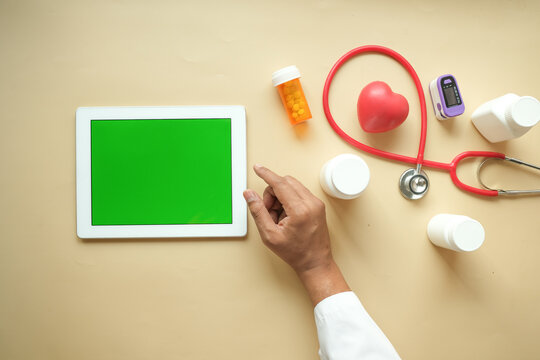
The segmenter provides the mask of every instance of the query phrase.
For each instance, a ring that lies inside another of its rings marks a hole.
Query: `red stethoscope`
[[[540,190],[514,190],[492,189],[488,187],[478,178],[484,189],[473,187],[462,182],[457,175],[457,166],[463,159],[473,157],[481,157],[486,158],[478,168],[478,174],[487,160],[493,159],[506,160],[517,164],[531,167],[540,170],[540,167],[535,166],[513,158],[507,157],[501,153],[486,151],[467,151],[458,155],[449,163],[436,162],[424,159],[424,154],[427,130],[427,124],[426,103],[421,83],[414,69],[408,61],[398,53],[386,47],[374,45],[368,45],[355,48],[344,55],[334,64],[327,77],[323,92],[323,106],[326,117],[330,125],[339,136],[353,146],[368,153],[388,159],[416,165],[416,168],[406,170],[400,178],[399,187],[402,195],[409,199],[419,199],[425,195],[429,187],[429,180],[421,166],[448,171],[454,184],[461,189],[478,195],[491,196],[529,194],[539,194]],[[391,57],[401,64],[408,72],[414,81],[419,98],[421,113],[421,130],[418,154],[416,158],[384,151],[361,143],[345,133],[336,123],[331,113],[328,100],[330,87],[334,76],[344,63],[353,57],[365,53],[380,53]]]

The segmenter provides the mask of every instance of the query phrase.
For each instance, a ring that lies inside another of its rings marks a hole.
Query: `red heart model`
[[[391,88],[384,82],[380,81],[375,81],[364,87],[359,96],[357,106],[358,119],[363,130],[367,132],[374,133],[389,131],[397,127],[405,121],[408,115],[409,107],[407,100],[402,95],[392,92]]]

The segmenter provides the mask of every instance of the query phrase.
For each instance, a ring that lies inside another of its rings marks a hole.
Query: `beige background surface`
[[[293,273],[262,245],[251,218],[247,239],[219,240],[80,241],[75,233],[75,111],[78,106],[227,104],[245,104],[248,116],[248,164],[260,162],[280,173],[294,175],[326,202],[335,255],[348,281],[404,359],[539,359],[540,246],[538,213],[540,198],[494,199],[479,198],[455,189],[447,173],[428,170],[432,187],[423,201],[405,201],[397,191],[396,181],[407,166],[361,154],[373,172],[368,190],[355,201],[337,201],[324,195],[318,184],[318,173],[323,163],[339,153],[356,151],[340,140],[325,122],[320,98],[326,74],[336,59],[351,48],[368,43],[386,45],[402,53],[414,65],[425,87],[436,76],[450,72],[457,77],[467,108],[464,116],[444,124],[437,121],[430,108],[426,158],[446,162],[462,150],[498,150],[539,164],[540,126],[519,139],[494,146],[482,138],[469,121],[472,110],[483,102],[509,92],[540,97],[540,3],[536,1],[260,1],[36,1],[0,0],[0,359],[316,359],[318,347],[310,302]],[[386,57],[370,55],[352,60],[336,78],[330,99],[338,122],[358,138],[393,151],[416,154],[420,114],[413,86],[402,69]],[[363,86],[373,80],[385,80],[412,104],[409,119],[398,129],[388,134],[368,137],[359,130],[355,115],[356,97]],[[486,244],[474,254],[458,254],[432,247],[426,236],[426,225],[433,215],[443,212],[465,214],[481,221],[487,232]],[[302,80],[314,117],[306,124],[292,129],[270,81],[272,71],[295,63],[303,74]],[[509,176],[503,168],[489,168],[486,174],[492,184],[510,185],[521,178]],[[249,171],[248,185],[261,192],[265,185]],[[475,183],[471,162],[459,171],[466,180]],[[523,185],[540,187],[538,179],[521,175]]]

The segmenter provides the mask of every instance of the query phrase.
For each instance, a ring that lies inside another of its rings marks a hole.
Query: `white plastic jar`
[[[494,99],[483,104],[474,111],[472,115],[472,122],[481,134],[489,141],[493,143],[513,139],[522,136],[540,121],[540,102],[532,96],[525,96],[521,97],[515,94],[510,93],[498,98]]]
[[[461,215],[445,214],[438,214],[430,220],[427,231],[429,239],[434,245],[459,252],[470,252],[478,249],[483,243],[485,239],[485,231],[482,225],[477,221],[469,217]]]
[[[336,198],[345,199],[353,199],[359,196],[366,188],[369,182],[370,176],[369,168],[364,160],[358,156],[353,154],[341,154],[328,161],[322,168],[320,174],[320,184],[324,191],[329,195]]]

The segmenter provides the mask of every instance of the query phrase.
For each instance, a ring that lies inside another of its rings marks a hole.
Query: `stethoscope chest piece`
[[[399,180],[399,188],[401,193],[405,198],[413,200],[419,199],[423,197],[427,192],[429,188],[429,180],[426,174],[423,170],[419,170],[412,168],[405,171],[401,176]]]

